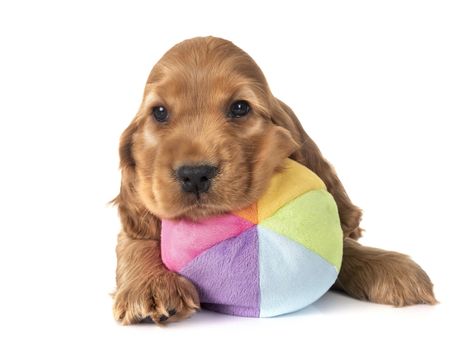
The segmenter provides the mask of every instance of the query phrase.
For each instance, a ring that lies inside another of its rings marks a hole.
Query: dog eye
[[[153,108],[152,112],[154,117],[156,121],[160,122],[164,122],[167,121],[168,117],[168,113],[167,109],[163,106],[157,106]]]
[[[242,117],[248,114],[250,110],[250,106],[247,101],[241,100],[242,101],[237,101],[231,104],[230,108],[229,109],[228,116],[231,118],[237,118]]]

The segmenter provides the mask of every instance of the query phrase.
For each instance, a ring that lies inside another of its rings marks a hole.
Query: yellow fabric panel
[[[260,199],[258,203],[258,221],[260,222],[274,214],[277,210],[290,201],[308,191],[322,189],[326,189],[324,182],[314,173],[304,166],[288,158],[284,164],[284,170],[274,175],[268,188],[264,194]]]

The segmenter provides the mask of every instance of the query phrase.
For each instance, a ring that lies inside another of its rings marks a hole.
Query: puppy
[[[230,42],[219,38],[208,37],[186,40],[171,48],[153,68],[146,83],[142,104],[134,119],[122,134],[120,143],[121,189],[114,202],[118,207],[122,228],[116,249],[118,261],[113,311],[116,319],[123,324],[136,323],[148,317],[158,324],[187,318],[200,308],[198,293],[191,282],[179,275],[166,269],[160,260],[160,218],[188,218],[194,220],[244,208],[259,198],[274,173],[281,170],[280,166],[285,158],[289,157],[305,165],[321,177],[337,203],[344,238],[344,255],[341,271],[334,287],[356,298],[373,302],[401,306],[423,303],[435,304],[431,281],[424,271],[408,257],[399,253],[361,246],[357,241],[361,236],[361,210],[352,203],[331,165],[325,160],[316,144],[309,138],[291,109],[272,95],[263,73],[250,56]]]

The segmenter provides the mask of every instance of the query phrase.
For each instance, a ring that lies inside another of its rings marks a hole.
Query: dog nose
[[[181,183],[183,191],[188,192],[196,193],[197,195],[200,193],[207,192],[210,186],[212,179],[216,176],[217,172],[217,167],[208,165],[203,165],[199,166],[183,166],[179,167],[176,171],[176,177]]]

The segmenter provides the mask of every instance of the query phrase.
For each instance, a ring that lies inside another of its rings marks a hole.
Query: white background
[[[468,13],[465,1],[322,1],[163,1],[148,2],[50,1],[1,1],[0,11],[0,348],[124,349],[181,348],[249,348],[253,345],[283,348],[421,348],[426,347],[465,348],[466,310],[467,163],[468,73]],[[399,309],[357,301],[331,292],[307,309],[291,315],[270,319],[251,319],[201,312],[188,321],[162,328],[149,324],[127,327],[116,324],[112,318],[110,293],[114,289],[115,241],[120,226],[115,209],[105,205],[119,192],[118,138],[138,108],[148,72],[159,57],[176,42],[198,35],[213,35],[228,38],[252,55],[268,78],[272,91],[294,109],[308,132],[334,164],[353,201],[364,209],[365,244],[409,253],[432,277],[440,304],[434,307],[418,306]]]

